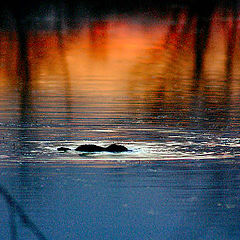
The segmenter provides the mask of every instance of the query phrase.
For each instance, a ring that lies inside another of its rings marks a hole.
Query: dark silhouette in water
[[[105,151],[112,152],[120,152],[129,151],[125,146],[114,144],[112,144],[106,148],[105,147]]]
[[[105,148],[100,146],[90,144],[88,145],[82,145],[78,146],[75,150],[77,151],[88,152],[100,152],[105,151]]]
[[[61,152],[66,152],[72,149],[69,148],[67,147],[60,147],[56,149]]]
[[[101,152],[105,151],[109,152],[113,152],[117,153],[118,152],[122,152],[129,151],[126,147],[121,145],[113,144],[105,148],[103,147],[92,144],[88,144],[86,145],[81,145],[75,149],[76,151],[89,152]]]
[[[86,145],[82,145],[78,146],[75,150],[77,151],[84,152],[111,152],[115,153],[120,152],[124,152],[129,151],[126,147],[121,145],[115,144],[111,144],[111,145],[107,147],[103,147],[92,144],[84,144]],[[66,152],[72,149],[69,148],[67,147],[60,147],[56,149],[60,152]]]

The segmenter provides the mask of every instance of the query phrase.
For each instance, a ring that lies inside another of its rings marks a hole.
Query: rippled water
[[[54,29],[51,24],[47,30],[28,31],[26,46],[29,55],[22,60],[18,52],[22,45],[17,40],[17,32],[5,31],[0,32],[0,116],[1,142],[0,149],[1,239],[106,239],[239,239],[239,189],[240,173],[239,169],[240,151],[240,104],[239,39],[238,22],[231,13],[224,15],[218,8],[212,15],[209,29],[198,27],[197,20],[183,10],[174,19],[172,15],[150,17],[139,15],[113,15],[100,19],[84,19],[76,29]],[[80,154],[74,150],[79,145],[88,143],[107,146],[113,143],[123,144],[132,151],[125,153],[91,153]],[[72,150],[63,154],[56,150],[60,146],[67,146]],[[198,41],[198,30],[207,36],[207,42]],[[23,225],[25,216],[30,217]],[[22,63],[27,59],[27,66]]]

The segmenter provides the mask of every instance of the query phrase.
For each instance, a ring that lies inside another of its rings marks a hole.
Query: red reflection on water
[[[53,94],[64,90],[67,81],[72,83],[68,87],[74,85],[73,92],[83,91],[87,94],[96,96],[100,94],[116,95],[121,90],[124,95],[132,94],[133,97],[137,95],[146,96],[150,93],[156,93],[160,91],[170,100],[175,94],[177,89],[179,96],[190,96],[196,71],[201,71],[201,79],[198,83],[198,87],[201,92],[206,92],[206,86],[222,86],[227,77],[233,79],[231,86],[235,86],[237,78],[240,74],[238,66],[239,46],[235,45],[239,35],[237,30],[239,25],[236,13],[231,12],[224,18],[221,10],[217,10],[212,16],[209,29],[201,33],[208,36],[206,42],[202,42],[197,46],[205,49],[199,56],[199,68],[194,65],[196,56],[196,40],[204,41],[200,38],[196,38],[196,32],[203,29],[197,29],[199,19],[191,14],[186,10],[182,10],[174,19],[170,15],[165,18],[153,19],[146,24],[141,23],[143,19],[125,18],[98,20],[85,24],[81,30],[69,33],[65,32],[60,35],[55,31],[28,32],[28,54],[33,88],[51,90]],[[16,39],[9,39],[10,33],[0,34],[1,42],[1,66],[0,73],[2,77],[1,85],[5,85],[17,77],[16,65],[17,51]],[[185,97],[182,101],[187,101]]]

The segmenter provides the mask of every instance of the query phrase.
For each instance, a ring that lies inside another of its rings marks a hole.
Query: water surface
[[[227,12],[217,8],[205,18],[192,15],[187,9],[162,15],[124,14],[109,15],[99,18],[82,18],[76,28],[69,28],[64,25],[56,25],[54,21],[45,18],[38,22],[38,28],[22,32],[9,30],[0,32],[0,115],[1,143],[0,147],[1,239],[239,239],[239,202],[240,114],[239,101],[240,97],[239,46],[239,25],[234,11]],[[79,145],[88,143],[106,146],[115,143],[125,144],[131,151],[126,153],[105,153],[79,154],[74,149]],[[63,154],[56,150],[60,146],[67,146],[72,150]],[[48,27],[42,27],[43,21],[49,21]]]

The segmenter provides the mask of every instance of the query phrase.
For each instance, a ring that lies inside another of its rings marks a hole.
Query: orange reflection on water
[[[17,71],[16,73],[17,65],[17,43],[15,34],[10,32],[1,32],[0,35],[0,79],[1,77],[0,86],[2,87],[6,86],[6,90],[9,88],[7,87],[12,85],[10,84],[14,84],[15,79],[16,81],[16,77]]]
[[[109,19],[94,21],[86,24],[79,30],[68,32],[45,31],[39,32],[28,32],[29,67],[31,72],[31,82],[33,89],[38,90],[51,91],[52,95],[69,89],[73,95],[80,92],[88,96],[99,96],[99,94],[109,96],[125,95],[131,98],[142,97],[150,101],[153,97],[157,100],[159,92],[165,96],[167,101],[178,101],[175,95],[182,97],[182,101],[188,102],[191,94],[194,77],[195,46],[196,18],[191,18],[186,11],[182,11],[175,22],[168,16],[166,19],[156,19],[143,24],[141,19],[128,18],[118,19]],[[239,45],[234,46],[233,53],[230,60],[227,53],[229,35],[233,32],[228,30],[234,25],[230,14],[227,21],[223,22],[221,14],[217,11],[213,16],[206,48],[203,58],[202,77],[199,89],[204,93],[206,86],[215,87],[217,96],[227,77],[231,76],[231,85],[239,89],[239,84],[235,80],[240,76],[239,63]],[[1,65],[0,75],[2,87],[9,85],[13,78],[17,78],[16,62],[17,46],[16,41],[9,38],[10,34],[1,34],[1,55],[0,59]],[[227,61],[231,63],[228,68],[226,66]],[[236,43],[240,34],[236,34]]]

